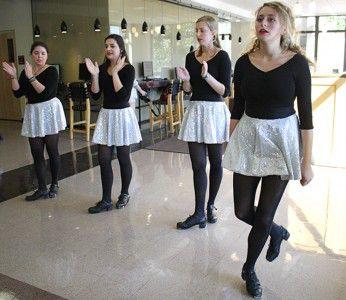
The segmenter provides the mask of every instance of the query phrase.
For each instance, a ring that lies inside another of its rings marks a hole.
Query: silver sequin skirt
[[[230,112],[224,102],[198,101],[190,101],[187,111],[185,114],[179,134],[178,139],[189,142],[194,142],[210,144],[219,144],[229,140]]]
[[[99,113],[96,126],[93,137],[93,142],[97,144],[101,144],[111,146],[113,145],[118,146],[130,145],[135,143],[139,143],[142,139],[136,116],[133,109],[130,107],[120,109],[108,109],[102,108]]]
[[[300,132],[298,124],[298,119],[296,115],[292,115],[288,117],[280,119],[262,119],[252,118],[244,114],[232,134],[224,155],[223,162],[223,167],[230,170],[243,175],[262,177],[272,175],[280,175],[282,180],[297,180],[301,178],[301,169],[302,147]]]
[[[23,120],[22,130],[21,135],[28,137],[43,137],[47,135],[57,134],[60,131],[66,129],[66,120],[64,111],[60,100],[56,97],[52,99],[44,102],[33,104],[26,104],[25,109]]]

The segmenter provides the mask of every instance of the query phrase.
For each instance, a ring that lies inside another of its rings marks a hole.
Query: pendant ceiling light
[[[67,25],[65,21],[62,21],[60,27],[61,33],[66,34],[67,32],[67,28],[68,30]]]
[[[123,18],[121,22],[121,28],[122,32],[126,32],[127,28],[127,22],[125,18]]]
[[[194,46],[192,44],[190,47],[190,52],[193,52],[194,50]]]
[[[163,24],[163,5],[161,0],[161,10],[162,24],[160,30],[160,34],[163,36],[165,36],[165,32],[166,30],[164,25]]]
[[[179,40],[177,41],[181,40],[181,33],[178,31],[176,35],[176,40]]]
[[[99,19],[97,18],[96,17],[94,24],[94,31],[96,32],[100,32],[101,30],[101,24]]]
[[[142,25],[142,31],[143,33],[147,33],[148,31],[148,25],[146,21],[144,21]]]
[[[36,38],[40,37],[40,29],[38,25],[37,24],[37,13],[36,6],[34,6],[34,1],[31,1],[31,6],[32,14],[35,14],[35,24],[33,32],[34,33],[34,37]]]
[[[166,31],[165,26],[163,25],[161,25],[160,32],[161,35],[164,36]]]
[[[35,25],[34,30],[34,36],[36,37],[40,37],[40,29],[38,25]]]
[[[122,32],[126,32],[127,28],[127,22],[124,16],[124,9],[125,11],[124,7],[125,3],[124,5],[124,0],[123,1],[123,18],[121,22],[121,30]]]
[[[232,40],[232,34],[229,34],[229,40]]]
[[[146,16],[146,1],[144,0],[144,21],[142,25],[142,31],[143,33],[147,33],[148,31],[148,25],[146,21],[145,22]]]

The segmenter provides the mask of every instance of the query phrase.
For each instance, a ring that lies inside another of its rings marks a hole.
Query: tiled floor
[[[246,244],[249,227],[235,219],[232,198],[232,173],[225,170],[223,180],[217,201],[219,221],[203,229],[195,228],[185,231],[176,231],[175,224],[192,212],[194,203],[193,198],[192,171],[188,155],[142,149],[132,153],[133,165],[133,179],[130,190],[132,198],[126,208],[96,215],[89,215],[86,209],[100,199],[101,185],[98,166],[60,180],[60,193],[57,199],[42,200],[31,203],[23,201],[24,195],[0,203],[0,273],[62,297],[71,299],[248,299],[244,285],[239,275],[246,253]],[[315,178],[311,184],[303,188],[296,182],[290,183],[278,210],[276,222],[287,226],[292,235],[289,241],[283,244],[280,257],[271,264],[266,261],[263,253],[258,261],[257,272],[264,288],[264,299],[345,299],[346,289],[346,204],[343,185],[346,181],[346,169],[315,167]],[[115,201],[120,189],[118,161],[113,160],[114,177],[113,196]]]

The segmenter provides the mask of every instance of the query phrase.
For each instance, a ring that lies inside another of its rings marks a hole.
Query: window
[[[297,18],[296,21],[297,30],[300,32],[299,41],[300,46],[305,49],[308,57],[313,60],[316,59],[316,72],[321,73],[341,73],[346,71],[346,42],[345,38],[346,34],[346,16],[322,16],[318,17],[305,17]]]
[[[316,69],[318,73],[342,73],[344,70],[344,64],[345,42],[345,32],[328,32],[319,34],[318,51]]]

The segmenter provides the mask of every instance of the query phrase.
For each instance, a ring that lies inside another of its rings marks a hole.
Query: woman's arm
[[[300,182],[303,186],[307,185],[312,179],[313,177],[313,173],[311,165],[312,150],[313,138],[313,131],[312,129],[310,130],[301,130],[302,135],[303,153],[303,158],[301,166],[301,172],[302,178]]]
[[[231,69],[231,62],[227,53],[222,52],[222,54],[220,66],[219,70],[220,74],[220,79],[219,81],[214,78],[209,72],[208,74],[208,66],[207,62],[203,61],[203,63],[201,75],[205,80],[211,87],[212,89],[220,95],[224,97],[230,96],[229,95],[230,91]]]
[[[302,178],[300,182],[303,186],[308,184],[313,178],[313,174],[311,164],[312,149],[313,139],[313,128],[311,94],[311,76],[307,60],[303,56],[299,56],[295,72],[295,80],[297,100],[298,112],[302,137],[303,149],[303,158],[301,166],[301,172]]]

